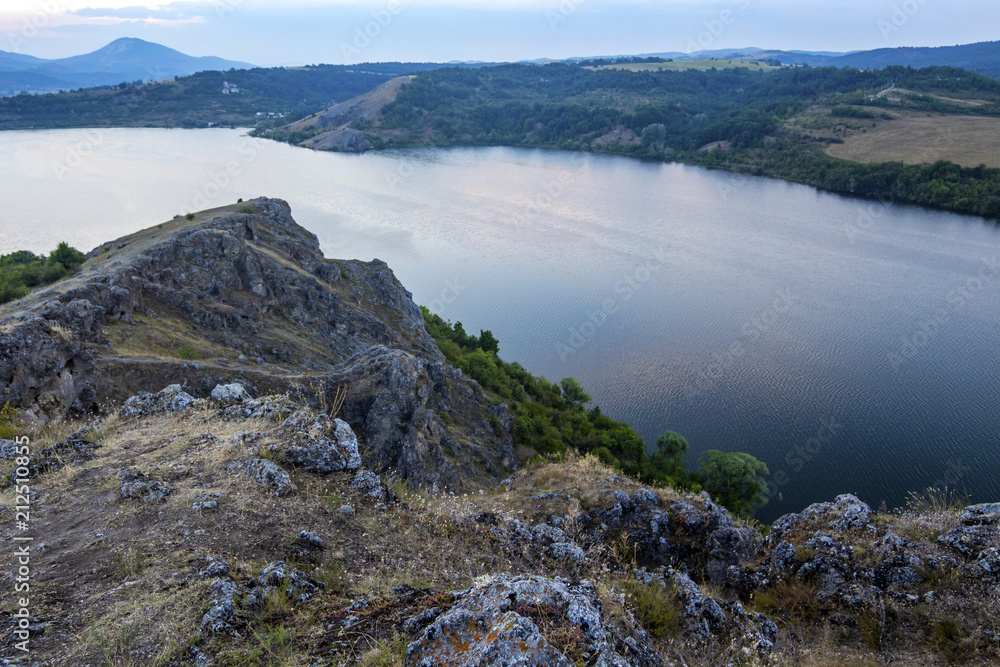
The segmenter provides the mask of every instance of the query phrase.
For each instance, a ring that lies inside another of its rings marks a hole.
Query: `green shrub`
[[[185,360],[196,360],[202,357],[201,356],[197,349],[192,344],[183,344],[177,349],[176,354],[177,358]]]
[[[36,255],[29,251],[22,250],[0,256],[0,304],[21,298],[29,293],[32,288],[50,284],[66,276],[78,272],[85,259],[85,255],[62,241],[48,256]]]
[[[679,622],[678,615],[681,608],[681,604],[675,590],[663,586],[657,583],[649,585],[633,580],[628,580],[625,585],[625,590],[637,619],[645,631],[655,638],[661,639],[675,635],[679,628]]]

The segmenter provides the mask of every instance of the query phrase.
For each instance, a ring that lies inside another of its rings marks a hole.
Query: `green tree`
[[[561,380],[560,385],[562,390],[562,394],[564,398],[577,405],[582,405],[592,401],[592,396],[587,393],[579,382],[573,378],[569,377]]]
[[[679,434],[673,431],[668,431],[657,437],[655,444],[656,450],[650,457],[650,464],[653,469],[669,476],[677,475],[683,471],[682,460],[689,447],[687,440]]]
[[[640,136],[643,147],[650,147],[661,148],[666,141],[667,133],[665,125],[661,123],[655,123],[647,126],[643,129]]]
[[[716,450],[707,450],[700,455],[698,461],[699,470],[704,479],[703,488],[718,502],[731,511],[742,516],[750,516],[758,508],[767,502],[767,487],[763,476],[770,473],[765,464],[749,454],[740,452],[726,453]]]
[[[479,347],[483,350],[487,352],[499,353],[499,341],[494,336],[490,330],[481,330],[479,338]]]
[[[78,250],[70,246],[65,242],[60,242],[55,250],[50,253],[48,258],[50,262],[59,264],[69,272],[74,272],[78,270],[85,260],[85,255]]]

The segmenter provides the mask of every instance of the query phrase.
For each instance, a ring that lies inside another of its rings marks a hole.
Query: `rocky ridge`
[[[362,454],[373,467],[398,469],[420,483],[458,490],[467,481],[505,476],[516,462],[509,432],[497,432],[483,390],[448,365],[425,330],[419,308],[384,263],[325,260],[315,236],[295,223],[285,201],[260,199],[196,215],[193,220],[179,219],[103,245],[91,252],[80,274],[0,310],[0,400],[18,408],[28,422],[39,424],[98,411],[103,403],[117,403],[140,391],[155,392],[172,382],[182,386],[188,397],[204,397],[214,388],[239,380],[253,392],[289,392],[312,406],[342,401],[341,415],[358,431]]]

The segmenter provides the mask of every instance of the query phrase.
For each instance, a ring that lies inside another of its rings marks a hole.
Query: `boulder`
[[[231,472],[238,472],[248,476],[258,484],[269,489],[276,496],[281,497],[297,491],[297,487],[292,483],[289,474],[273,462],[265,459],[253,459],[231,463],[227,469]]]
[[[150,480],[149,474],[132,467],[127,467],[119,470],[116,475],[121,481],[121,486],[119,494],[119,499],[135,499],[147,502],[162,502],[173,491],[164,484]]]
[[[211,392],[211,398],[216,401],[225,405],[229,405],[243,402],[251,398],[250,394],[244,386],[240,383],[235,382],[230,384],[220,385],[216,385]]]
[[[323,475],[346,470],[353,470],[361,467],[361,459],[358,449],[357,438],[347,423],[339,419],[332,420],[324,414],[316,415],[307,410],[298,410],[281,423],[277,442],[267,446],[268,451],[284,463]]]
[[[497,575],[460,594],[461,601],[422,630],[406,651],[406,665],[433,667],[483,667],[495,665],[552,665],[569,667],[572,663],[543,637],[532,618],[544,619],[550,625],[557,624],[578,632],[591,652],[605,654],[605,664],[621,664],[622,657],[612,650],[608,640],[613,638],[603,627],[600,604],[593,585],[588,582],[570,583],[566,581],[535,576],[512,577],[508,575]]]

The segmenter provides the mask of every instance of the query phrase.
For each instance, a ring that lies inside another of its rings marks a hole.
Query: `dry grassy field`
[[[849,133],[842,144],[831,144],[825,151],[833,157],[861,162],[901,161],[909,164],[932,163],[943,159],[965,166],[973,167],[982,164],[992,167],[1000,167],[1000,118],[945,115],[922,115],[906,117],[887,122],[881,121],[874,127],[863,133]]]

